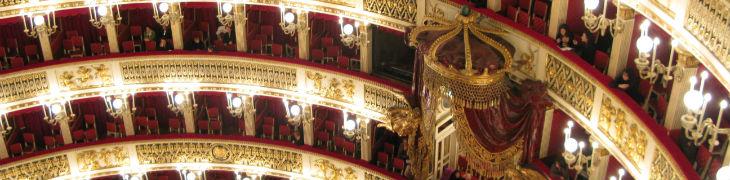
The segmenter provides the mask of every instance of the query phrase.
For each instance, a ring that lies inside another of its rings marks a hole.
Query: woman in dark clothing
[[[639,80],[637,76],[635,75],[634,71],[630,69],[626,69],[622,74],[620,77],[615,78],[611,85],[615,87],[620,89],[626,93],[633,99],[638,103],[643,102],[643,100],[642,96],[639,92]]]
[[[583,32],[585,33],[581,34],[580,41],[574,41],[575,49],[575,51],[579,56],[590,64],[594,64],[596,49],[595,45],[591,42],[590,43],[590,39],[592,39],[592,34],[589,32]]]
[[[565,159],[560,158],[553,162],[553,164],[550,169],[550,175],[551,177],[555,177],[558,179],[563,179],[565,180],[570,179],[569,172],[567,165],[564,160]]]
[[[556,41],[559,47],[562,48],[571,48],[572,46],[573,36],[572,32],[569,31],[568,28],[567,24],[563,24],[559,26],[559,31],[557,35],[556,36]]]

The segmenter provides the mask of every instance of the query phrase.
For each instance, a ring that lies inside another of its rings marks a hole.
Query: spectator
[[[639,81],[636,76],[634,72],[630,69],[626,69],[621,75],[620,77],[615,78],[611,85],[612,86],[620,89],[626,93],[633,99],[637,102],[642,102],[642,97],[638,90],[638,87]]]
[[[156,37],[157,35],[155,31],[149,26],[148,25],[145,29],[144,34],[144,41],[156,41]]]
[[[583,32],[580,37],[580,41],[576,41],[574,40],[573,44],[574,42],[575,51],[579,56],[590,64],[594,64],[596,48],[594,44],[588,40],[592,38],[592,34],[589,32]]]
[[[304,144],[301,134],[302,133],[298,130],[295,130],[293,134],[294,138],[292,139],[292,143],[298,146],[300,146]]]
[[[571,50],[572,48],[571,44],[573,35],[572,32],[569,31],[568,28],[567,24],[563,24],[559,26],[559,31],[557,35],[556,36],[556,41],[559,47],[564,50]]]
[[[204,44],[200,39],[199,37],[196,37],[193,39],[192,50],[204,50],[206,49]]]
[[[562,179],[566,180],[570,179],[569,172],[568,168],[567,170],[567,165],[564,161],[564,159],[560,158],[553,162],[553,164],[550,169],[550,176],[553,177],[557,177],[558,179]]]
[[[217,37],[221,40],[226,44],[232,44],[231,39],[231,30],[229,27],[222,25],[220,26],[219,26],[216,32]]]
[[[161,39],[159,45],[158,50],[161,51],[171,51],[172,49],[171,45],[167,41],[167,39]]]

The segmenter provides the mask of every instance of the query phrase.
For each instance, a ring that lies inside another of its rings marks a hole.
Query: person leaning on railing
[[[633,70],[634,69],[626,69],[621,75],[620,77],[616,77],[612,83],[611,82],[611,87],[614,87],[620,89],[629,95],[634,101],[639,102],[643,102],[643,98],[638,89],[639,84],[639,80],[636,74]]]

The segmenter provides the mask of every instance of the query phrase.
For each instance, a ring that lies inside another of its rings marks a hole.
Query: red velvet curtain
[[[86,115],[95,115],[95,129],[99,138],[102,139],[106,137],[106,130],[105,126],[106,122],[111,122],[114,120],[112,116],[107,113],[105,104],[102,98],[96,97],[91,98],[83,99],[73,101],[72,104],[73,111],[76,115],[75,120],[70,124],[71,132],[78,130],[87,130],[93,128],[87,125],[86,125],[84,117]]]
[[[498,106],[482,110],[466,108],[464,109],[467,120],[472,131],[480,144],[486,149],[491,152],[501,152],[515,145],[519,139],[523,139],[525,143],[523,160],[531,160],[538,151],[540,138],[539,132],[542,128],[545,108],[549,105],[549,100],[547,100],[544,87],[540,82],[526,81],[519,88],[519,90],[510,92],[508,96],[502,96],[501,102]]]
[[[227,105],[226,94],[223,92],[197,92],[196,95],[196,100],[198,104],[199,109],[198,114],[199,119],[207,117],[207,112],[212,108],[217,108],[220,114],[220,118],[222,121],[224,134],[237,134],[238,130],[238,123],[242,123],[244,122],[233,117],[227,109],[228,103]]]
[[[13,122],[13,130],[6,140],[6,147],[9,147],[10,144],[16,143],[23,142],[23,133],[30,133],[34,134],[36,142],[36,147],[41,147],[42,137],[46,135],[51,135],[52,127],[43,120],[44,116],[40,107],[37,107],[29,109],[10,113],[8,116]],[[55,133],[57,134],[60,132],[56,131]]]
[[[171,111],[167,106],[168,105],[167,98],[165,92],[150,92],[148,93],[139,93],[135,95],[135,102],[137,110],[135,113],[137,115],[135,116],[146,115],[145,109],[151,108],[155,109],[159,123],[160,129],[163,130],[169,128],[169,123],[168,118],[179,118],[182,122],[183,120],[182,116],[178,117],[178,115]]]

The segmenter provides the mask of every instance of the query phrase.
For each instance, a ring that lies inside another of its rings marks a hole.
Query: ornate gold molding
[[[411,107],[406,100],[404,95],[399,95],[387,92],[391,91],[384,88],[371,85],[364,85],[364,93],[365,107],[379,112],[387,112],[388,109],[392,107]]]
[[[658,153],[653,162],[652,161],[651,171],[649,177],[650,180],[677,180],[682,179],[678,172],[673,168],[672,167],[671,163],[667,160],[666,155],[663,153]]]
[[[46,73],[44,72],[36,72],[23,75],[0,79],[0,98],[0,102],[5,103],[34,97],[38,95],[44,94],[49,92],[49,85]]]
[[[317,166],[317,170],[314,176],[321,178],[325,180],[338,180],[342,179],[347,180],[353,180],[357,179],[357,178],[352,167],[340,168],[335,165],[328,160],[324,159],[316,159],[313,163],[316,168]]]
[[[364,4],[364,9],[367,11],[383,15],[389,17],[405,21],[411,23],[415,23],[416,11],[416,0],[363,0]]]
[[[5,166],[0,169],[0,179],[49,179],[70,174],[70,166],[66,155],[57,155],[59,156],[43,157],[39,158],[22,163],[8,166]]]
[[[77,67],[75,71],[74,70],[64,71],[58,73],[58,77],[59,83],[62,89],[67,90],[80,90],[108,86],[112,84],[111,77],[111,73],[108,67],[103,64],[95,65],[81,66]]]
[[[125,166],[130,166],[130,161],[128,152],[122,147],[117,147],[103,148],[95,150],[89,150],[80,152],[77,156],[78,169],[82,172]]]
[[[320,73],[316,72],[306,71],[307,84],[311,82],[311,87],[310,91],[314,94],[344,102],[352,103],[354,96],[354,82],[352,79],[348,79],[332,77],[328,77]]]
[[[547,61],[546,72],[547,85],[548,89],[555,93],[563,99],[568,102],[581,113],[581,114],[590,119],[594,95],[596,87],[592,84],[581,74],[573,70],[555,57],[549,54]]]
[[[647,144],[646,134],[643,130],[639,129],[637,124],[626,120],[626,115],[625,111],[613,105],[610,98],[604,97],[602,101],[601,111],[599,118],[598,129],[608,136],[609,139],[625,154],[634,165],[638,167],[640,163],[644,160]]]

